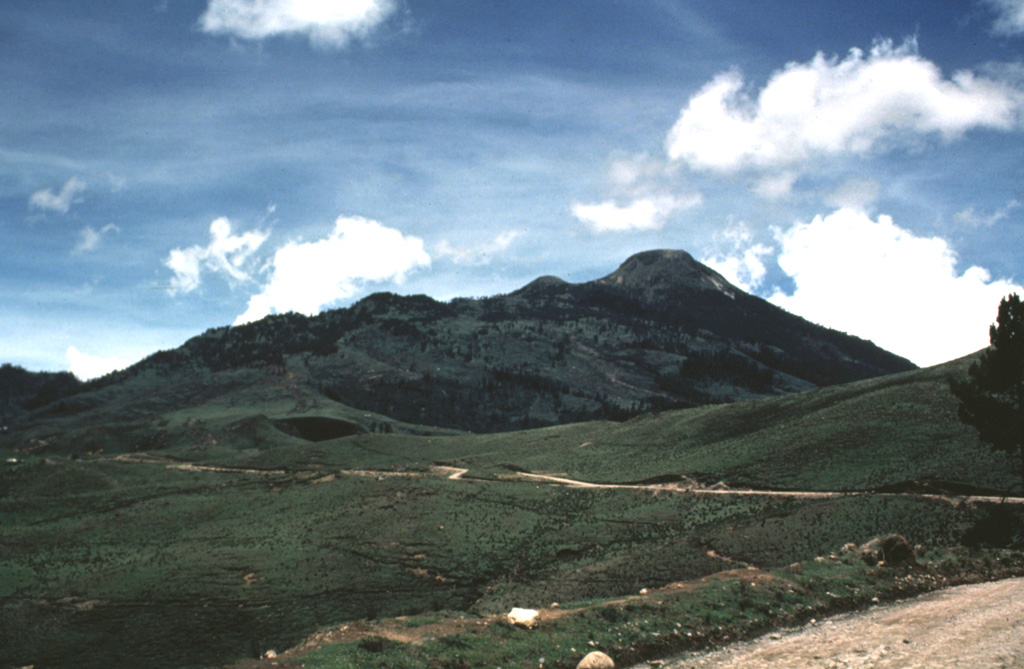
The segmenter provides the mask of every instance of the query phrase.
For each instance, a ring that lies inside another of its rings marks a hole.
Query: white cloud
[[[29,205],[33,208],[48,210],[64,214],[68,212],[72,204],[80,201],[76,197],[86,189],[86,183],[77,177],[71,177],[56,194],[49,188],[37,191],[30,196]]]
[[[935,64],[919,56],[913,39],[896,48],[891,41],[878,41],[868,53],[853,48],[845,59],[828,58],[819,52],[809,63],[790,63],[774,73],[755,98],[748,94],[742,74],[734,70],[717,75],[689,100],[667,137],[666,149],[670,159],[682,161],[693,169],[719,171],[791,169],[812,158],[845,154],[863,154],[933,135],[950,141],[975,128],[1011,129],[1018,123],[1022,102],[1022,92],[1005,83],[959,70],[947,80]]]
[[[840,208],[850,208],[865,211],[870,210],[878,197],[880,187],[877,181],[870,179],[851,179],[842,184],[832,192],[826,196],[825,203],[831,207]]]
[[[990,227],[1007,218],[1011,211],[1021,206],[1019,201],[1012,199],[1007,202],[1003,207],[990,214],[984,214],[976,211],[973,206],[967,208],[956,213],[954,217],[956,221],[965,225],[972,227]]]
[[[98,231],[90,226],[84,227],[80,232],[80,238],[73,250],[73,253],[82,253],[94,250],[99,244],[103,235],[113,232],[120,232],[120,229],[115,224],[108,224]]]
[[[619,154],[612,158],[607,169],[607,179],[612,192],[618,196],[636,198],[650,196],[669,191],[676,179],[679,165],[660,157],[654,157],[647,153],[627,155]]]
[[[571,209],[573,216],[596,232],[643,230],[656,230],[662,228],[670,215],[678,211],[696,207],[703,203],[703,197],[695,191],[681,196],[672,194],[681,190],[677,181],[678,165],[661,158],[653,157],[646,153],[630,155],[617,154],[610,160],[606,173],[610,198],[597,204],[573,203]]]
[[[760,287],[767,273],[767,269],[762,258],[774,252],[773,248],[760,243],[754,244],[749,228],[742,222],[714,235],[720,244],[731,247],[723,253],[707,253],[702,257],[701,262],[715,270],[734,285],[748,292]]]
[[[997,17],[992,29],[997,33],[1005,35],[1016,35],[1024,33],[1024,0],[987,0],[987,4],[997,13]]]
[[[755,188],[755,192],[762,197],[771,200],[777,200],[786,197],[791,193],[798,176],[795,172],[789,171],[785,171],[780,173],[768,175],[759,180]]]
[[[233,281],[243,281],[251,278],[243,268],[269,235],[261,231],[250,231],[237,236],[231,233],[231,222],[226,218],[222,217],[214,220],[210,226],[211,242],[204,247],[198,245],[183,249],[173,249],[163,263],[176,274],[171,281],[171,293],[186,293],[196,289],[201,284],[201,275],[204,270],[225,274]]]
[[[343,47],[352,39],[365,38],[396,10],[396,0],[210,0],[206,10],[198,21],[204,33],[223,34],[249,40],[258,40],[279,35],[306,35],[315,45]]]
[[[661,228],[670,214],[679,210],[692,208],[702,203],[701,195],[695,194],[681,198],[667,195],[639,198],[624,207],[611,200],[598,204],[573,203],[571,212],[579,220],[588,225],[596,232],[640,230],[655,230]]]
[[[292,311],[312,315],[329,305],[356,295],[367,282],[393,281],[401,284],[408,272],[430,264],[430,256],[424,251],[422,239],[404,235],[399,231],[361,217],[339,217],[327,238],[312,242],[292,242],[277,250],[269,265],[270,277],[260,293],[252,296],[245,312],[236,319],[235,325],[258,320],[270,314]]]
[[[123,369],[133,364],[130,360],[114,357],[103,357],[91,355],[81,352],[73,346],[67,348],[66,354],[70,371],[77,377],[83,381],[103,376],[111,372]]]
[[[506,250],[520,234],[518,231],[503,231],[491,242],[478,246],[455,246],[446,239],[442,239],[435,247],[435,251],[438,256],[451,258],[452,262],[459,265],[477,266],[487,264],[492,260],[494,255]]]
[[[1010,292],[1024,292],[1024,288],[1005,280],[992,280],[988,271],[975,265],[958,274],[955,252],[944,239],[919,237],[897,226],[889,215],[873,220],[865,213],[852,209],[840,209],[825,217],[819,216],[809,223],[798,223],[779,234],[779,267],[795,281],[795,291],[791,296],[778,291],[769,299],[774,304],[811,320],[873,341],[880,346],[922,365],[936,364],[971,353],[988,345],[988,326],[995,318],[999,301]]]

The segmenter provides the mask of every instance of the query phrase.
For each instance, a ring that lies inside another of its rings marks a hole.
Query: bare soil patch
[[[881,606],[865,612],[845,614],[794,630],[773,634],[709,653],[688,655],[663,664],[666,669],[703,668],[736,668],[755,669],[781,667],[903,668],[908,667],[1024,667],[1024,577],[1000,581],[960,586],[927,594],[917,598]]]

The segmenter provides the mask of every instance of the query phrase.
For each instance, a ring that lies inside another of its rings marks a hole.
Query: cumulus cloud
[[[94,250],[99,244],[103,236],[112,232],[120,232],[120,228],[113,224],[107,224],[98,231],[90,226],[84,227],[80,232],[80,237],[78,242],[73,249],[73,253],[83,253]]]
[[[70,371],[78,378],[83,381],[103,376],[111,372],[126,368],[131,365],[132,361],[116,357],[103,357],[87,354],[80,351],[74,346],[67,347],[66,354]]]
[[[774,252],[773,248],[761,243],[753,243],[753,237],[747,225],[741,223],[730,227],[715,236],[720,245],[728,247],[724,252],[707,253],[702,257],[701,262],[715,270],[731,283],[747,292],[754,290],[761,286],[767,273],[763,258]]]
[[[696,169],[730,173],[741,170],[790,170],[810,159],[845,154],[863,154],[933,135],[950,141],[975,128],[1010,130],[1018,123],[1023,94],[1011,85],[962,70],[945,79],[938,66],[918,55],[915,41],[909,40],[899,47],[888,41],[878,41],[868,53],[853,48],[843,60],[818,53],[809,63],[790,63],[772,75],[756,97],[750,93],[742,75],[734,69],[717,75],[691,98],[668,135],[665,146],[669,157]]]
[[[1018,35],[1024,33],[1024,0],[987,0],[986,4],[990,6],[998,15],[992,29],[998,34],[1007,35]]]
[[[306,35],[314,45],[343,47],[353,39],[364,38],[396,11],[396,0],[211,0],[198,22],[204,32],[231,36],[248,40],[257,40],[280,35]]]
[[[588,225],[596,232],[643,230],[654,230],[662,228],[669,215],[677,211],[692,208],[702,203],[701,195],[695,194],[684,197],[666,195],[636,199],[627,205],[619,205],[613,199],[597,204],[573,203],[571,212],[579,220]]]
[[[446,239],[441,240],[436,246],[436,255],[440,257],[446,257],[451,259],[453,263],[460,265],[478,266],[488,264],[496,254],[500,253],[507,249],[520,234],[518,231],[504,231],[493,240],[485,244],[477,246],[457,246],[452,244]]]
[[[238,235],[232,234],[230,221],[225,217],[214,219],[210,226],[211,241],[205,246],[194,246],[182,249],[172,249],[163,264],[176,274],[171,281],[171,294],[191,292],[200,286],[203,270],[226,275],[231,282],[250,280],[250,275],[244,269],[252,256],[268,237],[268,233],[260,231],[251,231]]]
[[[339,217],[328,237],[312,242],[291,242],[278,249],[268,266],[269,277],[261,292],[251,297],[246,311],[235,320],[236,325],[258,320],[270,314],[292,311],[312,315],[329,305],[356,295],[370,282],[393,281],[401,284],[407,274],[417,268],[430,265],[431,258],[424,250],[422,240],[362,217]]]
[[[795,290],[790,296],[778,291],[768,299],[778,306],[813,321],[865,338],[920,365],[936,364],[971,353],[988,345],[988,326],[994,319],[1000,299],[1012,292],[1024,292],[1024,288],[1006,280],[993,280],[988,271],[976,265],[958,273],[956,253],[944,239],[920,237],[896,225],[890,216],[881,215],[875,220],[856,209],[840,209],[827,216],[819,216],[808,223],[799,223],[778,234],[780,268],[793,279]]]
[[[52,189],[48,188],[37,191],[30,196],[29,204],[31,208],[46,210],[66,214],[73,203],[81,201],[76,197],[86,189],[86,183],[77,177],[71,177],[62,187],[58,193],[54,193]]]

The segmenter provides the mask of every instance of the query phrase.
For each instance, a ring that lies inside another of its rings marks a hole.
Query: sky
[[[609,274],[631,254],[657,248],[685,249],[743,289],[816,323],[861,336],[924,367],[983,349],[1000,300],[1024,283],[1024,0],[839,1],[549,0],[109,0],[77,4],[56,0],[4,0],[0,8],[0,362],[91,379],[208,330],[290,311],[313,314],[383,291],[447,299],[507,293],[544,274],[582,283]]]

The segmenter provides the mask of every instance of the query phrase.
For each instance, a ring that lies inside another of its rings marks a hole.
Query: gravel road
[[[895,669],[961,667],[974,669],[1024,667],[1024,577],[939,591],[914,599],[878,607],[865,612],[846,614],[797,629],[767,636],[710,653],[695,654],[674,658],[663,665],[664,669],[703,668],[887,668]]]

